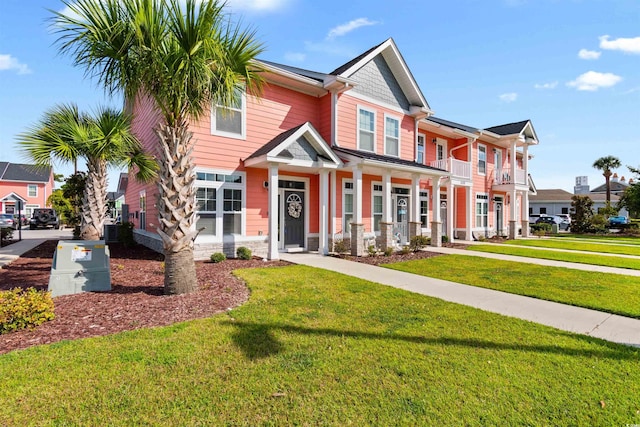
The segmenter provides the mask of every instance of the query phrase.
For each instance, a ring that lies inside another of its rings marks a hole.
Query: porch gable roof
[[[429,166],[412,161],[390,156],[386,156],[375,153],[338,147],[332,149],[339,155],[343,155],[349,160],[366,164],[392,168],[401,169],[405,171],[432,175],[449,176],[450,174],[445,170]]]

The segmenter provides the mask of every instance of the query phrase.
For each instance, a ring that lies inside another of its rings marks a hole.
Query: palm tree
[[[598,159],[593,163],[593,167],[599,170],[603,171],[603,176],[605,177],[606,193],[606,201],[607,205],[610,205],[610,178],[612,174],[611,169],[616,169],[621,167],[621,163],[619,159],[613,156],[606,156]]]
[[[80,229],[80,237],[86,240],[97,240],[101,237],[106,212],[107,166],[122,167],[137,167],[136,180],[149,181],[156,176],[157,166],[154,159],[144,153],[140,143],[131,131],[131,117],[121,112],[108,108],[99,109],[95,117],[80,113],[75,104],[57,106],[46,113],[41,121],[26,132],[18,135],[18,142],[26,156],[37,165],[52,166],[55,161],[76,162],[78,158],[85,158],[88,170],[82,203]]]
[[[210,113],[212,102],[221,105],[234,105],[243,89],[259,95],[262,81],[260,68],[254,60],[262,51],[262,46],[255,38],[255,32],[231,23],[229,16],[224,11],[224,3],[213,0],[77,0],[64,2],[70,13],[56,13],[53,20],[60,33],[58,41],[61,52],[72,55],[75,65],[86,67],[87,74],[97,78],[109,93],[123,92],[126,100],[133,103],[140,95],[152,98],[161,118],[155,129],[160,156],[159,196],[156,204],[159,216],[158,234],[162,239],[165,257],[165,294],[186,293],[196,289],[197,283],[193,253],[193,242],[198,233],[195,229],[196,215],[192,134],[188,131],[188,121]]]

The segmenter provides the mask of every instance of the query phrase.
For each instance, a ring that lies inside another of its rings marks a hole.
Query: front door
[[[442,234],[443,236],[447,235],[448,225],[447,203],[446,194],[441,194],[440,207],[440,215],[442,226],[441,224],[442,230]]]
[[[503,199],[501,198],[496,197],[495,203],[496,223],[496,232],[498,236],[502,236],[503,234],[504,223],[503,204]]]
[[[300,191],[285,190],[283,199],[284,203],[282,209],[284,220],[284,226],[283,230],[284,236],[284,244],[285,248],[305,248],[305,214],[304,197],[305,193]]]
[[[402,195],[395,195],[392,200],[394,204],[394,237],[397,243],[404,246],[408,240],[408,219],[409,197]]]

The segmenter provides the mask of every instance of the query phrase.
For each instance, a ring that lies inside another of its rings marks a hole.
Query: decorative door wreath
[[[290,194],[287,198],[287,207],[288,215],[293,218],[299,218],[301,214],[302,210],[302,200],[298,194]]]

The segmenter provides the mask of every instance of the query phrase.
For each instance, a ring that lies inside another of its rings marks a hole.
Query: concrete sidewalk
[[[281,259],[291,262],[329,270],[374,282],[441,299],[447,301],[465,305],[508,316],[535,322],[567,331],[587,335],[622,344],[640,347],[640,320],[628,318],[611,314],[498,291],[431,278],[337,258],[310,253],[281,254]],[[462,251],[469,255],[470,251]],[[523,262],[521,256],[519,261]]]

